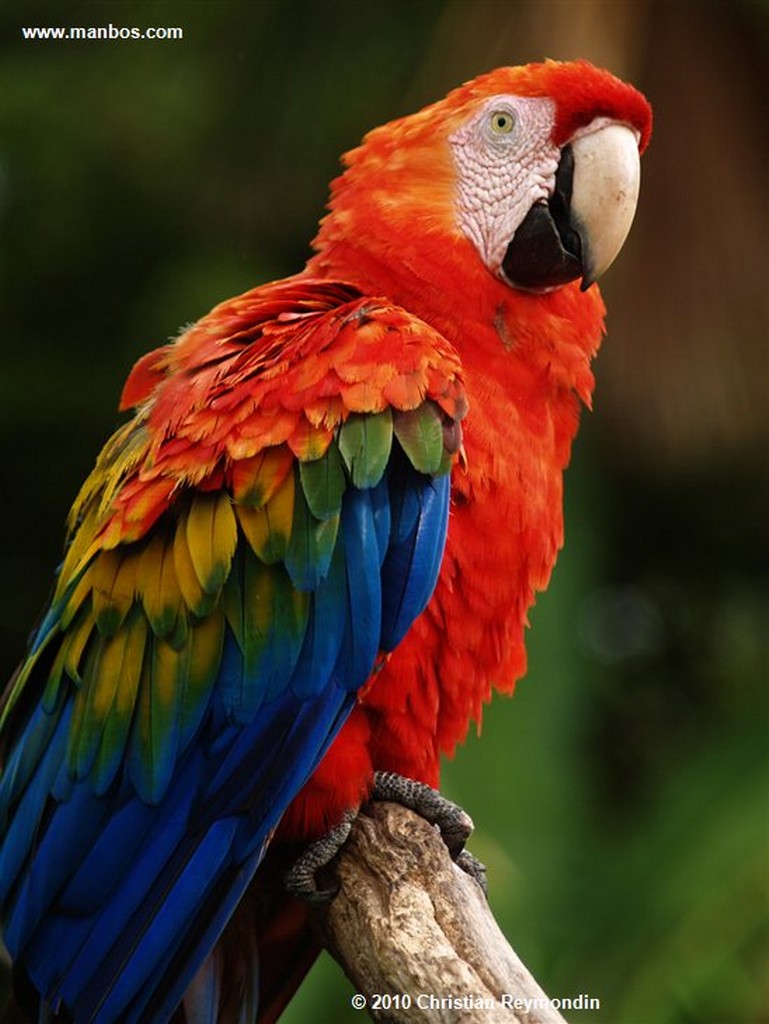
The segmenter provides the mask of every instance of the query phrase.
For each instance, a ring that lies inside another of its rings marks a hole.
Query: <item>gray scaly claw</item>
[[[461,807],[442,796],[440,792],[424,784],[391,772],[376,772],[371,799],[397,803],[413,811],[430,823],[437,826],[453,859],[457,859],[473,830],[473,823],[470,817]]]
[[[455,862],[460,869],[477,883],[485,896],[488,900],[488,890],[487,871],[485,865],[471,854],[468,850],[464,850],[455,858]]]
[[[463,848],[473,829],[472,819],[461,807],[442,796],[440,792],[422,783],[391,772],[376,772],[370,800],[393,802],[412,810],[429,823],[438,828],[452,858],[459,867],[479,884],[487,894],[486,873],[484,865]],[[315,877],[316,872],[330,863],[346,842],[358,812],[351,810],[346,813],[340,823],[319,839],[309,845],[300,855],[284,877],[285,888],[294,897],[312,903],[329,902],[337,893],[338,889],[319,889]]]
[[[306,902],[315,903],[329,902],[337,895],[338,889],[319,889],[316,882],[315,873],[330,863],[345,843],[350,833],[352,825],[357,816],[357,811],[348,811],[339,824],[317,840],[306,847],[284,876],[284,886],[291,895]]]

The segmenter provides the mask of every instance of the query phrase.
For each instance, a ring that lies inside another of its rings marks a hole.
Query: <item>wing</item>
[[[464,402],[456,355],[443,337],[408,313],[343,285],[298,277],[224,303],[173,343],[143,358],[128,379],[122,404],[139,408],[108,443],[72,509],[68,547],[53,597],[25,660],[6,693],[0,726],[0,895],[6,945],[53,1011],[62,1003],[79,1022],[156,1021],[168,1017],[237,905],[286,806],[304,783],[337,732],[379,657],[396,646],[429,599],[438,573],[447,524],[450,467],[459,447]]]

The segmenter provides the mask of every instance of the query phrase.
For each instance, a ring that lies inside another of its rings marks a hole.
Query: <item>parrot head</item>
[[[500,68],[463,85],[435,104],[369,132],[359,147],[345,156],[346,171],[333,183],[330,211],[315,242],[321,264],[345,251],[361,276],[375,277],[375,267],[390,263],[429,282],[431,264],[454,265],[454,286],[462,288],[455,271],[475,260],[500,283],[517,291],[543,293],[577,280],[586,290],[611,264],[627,236],[636,208],[640,178],[639,157],[651,134],[651,109],[637,89],[584,61],[563,63],[550,61],[520,67]]]

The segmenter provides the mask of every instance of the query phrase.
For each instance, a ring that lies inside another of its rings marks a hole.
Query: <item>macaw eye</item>
[[[503,110],[496,110],[491,114],[490,121],[491,130],[496,134],[501,135],[509,134],[513,130],[514,124],[514,117],[509,111]]]

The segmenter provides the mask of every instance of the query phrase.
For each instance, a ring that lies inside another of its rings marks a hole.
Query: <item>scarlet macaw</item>
[[[140,359],[124,386],[121,407],[134,413],[104,447],[71,512],[66,553],[52,600],[3,699],[0,733],[0,900],[5,941],[15,962],[19,993],[41,999],[42,1018],[97,1024],[254,1019],[259,958],[264,1012],[272,1014],[314,953],[302,930],[305,913],[274,886],[267,846],[316,838],[367,798],[374,771],[392,771],[436,787],[441,754],[450,754],[495,688],[508,693],[525,670],[524,625],[536,591],[546,586],[562,537],[561,486],[581,402],[589,405],[605,307],[593,282],[612,261],[630,228],[652,115],[641,93],[585,62],[548,62],[483,74],[418,113],[376,129],[348,154],[304,272],[225,301],[175,340]]]

